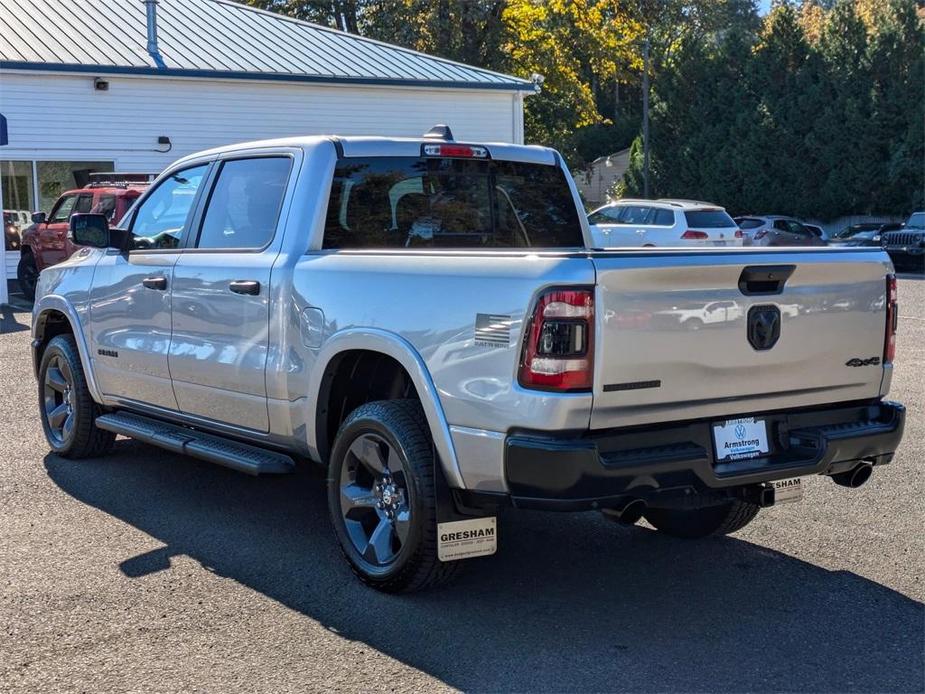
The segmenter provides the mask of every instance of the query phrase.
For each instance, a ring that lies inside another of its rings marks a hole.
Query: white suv
[[[666,199],[653,200],[637,199],[623,199],[599,208],[589,214],[588,219],[595,248],[669,246],[743,246],[743,235],[735,222],[723,208],[706,202]]]

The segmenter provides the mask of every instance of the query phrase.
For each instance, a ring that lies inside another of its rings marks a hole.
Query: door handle
[[[237,280],[231,282],[229,286],[230,291],[238,294],[249,295],[258,295],[260,292],[260,282],[252,280]]]
[[[160,276],[158,277],[148,277],[143,279],[142,282],[143,286],[147,288],[162,291],[167,289],[167,282],[166,277]]]

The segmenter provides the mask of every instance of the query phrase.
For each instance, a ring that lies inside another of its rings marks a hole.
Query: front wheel
[[[73,459],[101,456],[110,449],[115,438],[114,434],[96,427],[95,422],[99,409],[89,392],[76,343],[72,335],[64,334],[55,337],[50,341],[43,354],[39,370],[38,395],[42,425],[48,442],[54,452],[64,457]]]
[[[35,259],[31,252],[23,250],[17,268],[17,280],[21,291],[27,300],[34,301],[39,275],[39,271],[36,264]]]
[[[694,509],[682,509],[648,508],[644,514],[645,519],[658,530],[674,537],[687,538],[699,538],[711,535],[725,535],[742,529],[756,517],[760,509],[757,505],[739,500],[733,500],[720,505]]]
[[[383,592],[410,592],[444,583],[458,571],[458,562],[440,563],[437,554],[437,525],[433,446],[423,411],[416,400],[393,400],[367,403],[353,411],[342,424],[335,440],[329,463],[328,488],[329,511],[340,547],[355,574],[365,583]]]

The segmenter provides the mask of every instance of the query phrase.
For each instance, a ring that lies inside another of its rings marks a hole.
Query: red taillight
[[[757,232],[756,232],[753,238],[756,240],[764,237],[768,234],[768,230],[761,230]]]
[[[519,373],[519,384],[527,388],[566,391],[590,390],[593,382],[594,304],[592,289],[552,289],[539,296],[532,316],[528,322]]]
[[[464,158],[475,158],[486,159],[490,157],[487,148],[480,146],[452,144],[427,144],[423,146],[423,152],[425,156]]]
[[[886,327],[883,362],[886,363],[892,363],[895,357],[896,339],[896,334],[898,322],[897,283],[895,275],[889,274],[886,278]]]
[[[744,238],[744,235],[741,229],[736,229],[736,230],[734,234],[735,238],[740,238],[738,239]]]
[[[693,230],[687,230],[682,234],[681,238],[688,240],[705,240],[709,238],[709,236],[706,232]]]

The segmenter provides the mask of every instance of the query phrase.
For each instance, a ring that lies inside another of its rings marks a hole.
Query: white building
[[[609,201],[613,186],[622,179],[629,167],[629,148],[604,157],[600,157],[592,162],[586,170],[573,172],[577,187],[589,209],[602,205]]]
[[[306,23],[224,0],[79,0],[0,0],[0,112],[8,124],[8,143],[0,147],[0,189],[4,210],[46,211],[63,190],[82,186],[89,171],[158,172],[176,158],[199,150],[240,141],[301,134],[373,134],[417,137],[437,123],[449,123],[457,140],[523,142],[523,98],[536,90],[531,82]],[[14,275],[19,252],[0,252],[0,264]],[[6,302],[6,283],[0,280],[0,303]]]

